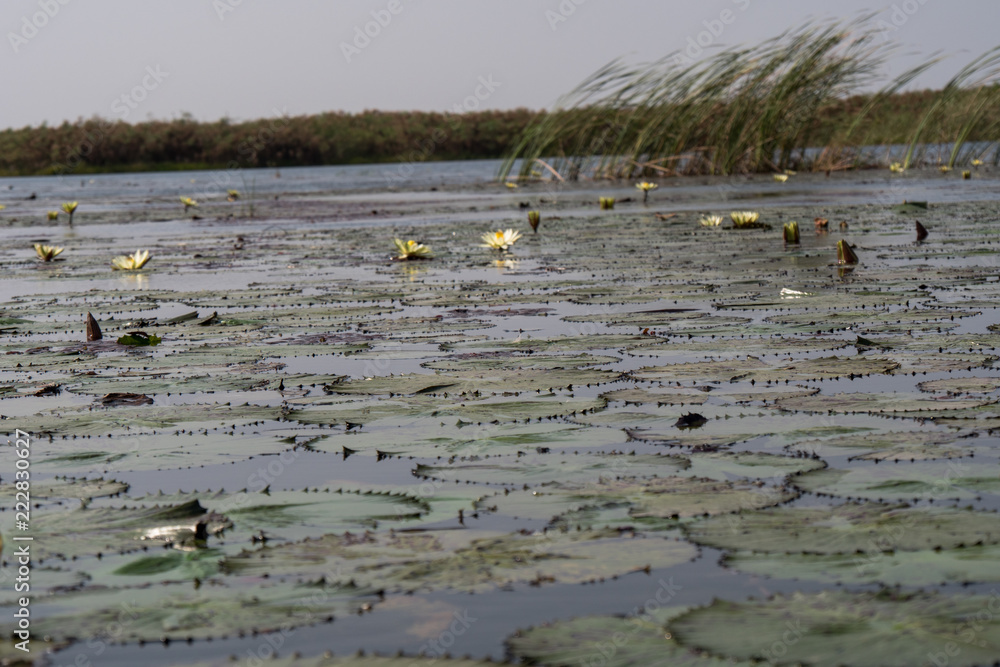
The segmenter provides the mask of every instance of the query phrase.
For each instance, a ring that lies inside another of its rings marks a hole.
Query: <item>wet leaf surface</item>
[[[768,600],[736,603],[720,600],[705,608],[694,610],[670,622],[675,639],[683,646],[741,660],[770,660],[780,649],[782,662],[829,666],[888,667],[921,664],[971,629],[968,620],[990,603],[987,596],[942,596],[926,594],[854,594],[829,591],[811,595],[778,596]],[[949,664],[970,665],[990,664],[1000,650],[1000,629],[990,627],[974,634],[976,642],[964,642],[960,651]],[[794,641],[781,641],[782,632],[789,632]]]

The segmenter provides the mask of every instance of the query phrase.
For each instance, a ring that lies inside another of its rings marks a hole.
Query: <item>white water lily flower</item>
[[[703,216],[700,220],[700,225],[708,227],[715,227],[721,225],[724,217],[717,215],[710,215],[708,216]]]
[[[481,238],[483,242],[482,246],[501,251],[506,251],[521,237],[521,233],[513,229],[507,229],[483,234]]]
[[[403,241],[395,237],[393,241],[397,251],[397,255],[392,259],[403,261],[414,259],[430,259],[433,255],[430,247],[414,240]]]
[[[734,224],[737,228],[741,227],[752,226],[756,224],[759,218],[759,213],[754,211],[735,211],[730,213],[730,216]]]
[[[806,296],[813,294],[807,292],[795,290],[787,288],[783,288],[780,290],[779,297],[782,299],[797,299]]]
[[[123,256],[115,257],[111,262],[113,270],[137,270],[141,268],[147,263],[150,258],[150,253],[145,250],[137,250],[134,254],[127,256]]]
[[[42,261],[48,262],[51,261],[64,250],[62,247],[51,246],[37,243],[33,245],[37,255]]]

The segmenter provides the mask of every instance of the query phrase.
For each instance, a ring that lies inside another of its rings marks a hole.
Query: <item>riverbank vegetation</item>
[[[228,121],[198,122],[187,118],[169,121],[157,120],[134,124],[97,118],[49,127],[0,130],[0,175],[52,174],[248,167],[267,167],[496,158],[518,137],[536,113],[525,109],[460,114],[425,112],[396,112],[332,113],[294,117],[279,117],[236,123]]]
[[[0,175],[18,175],[344,164],[504,158],[502,177],[621,178],[855,168],[889,164],[889,152],[862,147],[898,145],[891,157],[903,168],[920,164],[964,165],[975,159],[997,164],[1000,134],[1000,48],[966,64],[943,89],[902,92],[943,59],[935,57],[879,88],[877,83],[890,52],[880,36],[859,23],[804,26],[756,46],[729,49],[690,65],[673,56],[658,62],[631,68],[617,61],[601,69],[568,95],[555,110],[535,111],[524,109],[462,113],[400,112],[329,113],[238,122],[198,122],[188,118],[130,123],[95,118],[59,125],[0,130]]]

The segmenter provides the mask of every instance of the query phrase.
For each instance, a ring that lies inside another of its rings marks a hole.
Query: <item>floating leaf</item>
[[[447,589],[472,592],[485,592],[519,583],[581,583],[653,568],[667,567],[689,560],[695,553],[694,548],[684,542],[611,530],[562,532],[557,530],[539,534],[478,535],[473,531],[430,531],[418,534],[402,533],[395,534],[329,535],[319,539],[247,552],[226,560],[224,570],[240,574],[270,572],[271,576],[282,575],[312,576],[334,572],[363,586],[387,587],[393,590],[424,591]]]
[[[759,359],[751,357],[741,360],[700,362],[638,369],[634,374],[637,379],[665,381],[688,380],[726,382],[743,381],[768,382],[807,380],[826,378],[862,376],[874,373],[880,374],[889,373],[899,366],[898,362],[886,359],[834,357],[805,359],[796,363],[773,366]]]
[[[939,547],[945,549],[982,542],[986,544],[1000,544],[1000,518],[996,514],[948,508],[913,508],[902,505],[887,505],[875,503],[848,503],[832,507],[814,507],[774,508],[735,515],[713,517],[688,525],[686,535],[696,543],[725,549],[779,553],[826,554],[878,553],[895,550],[925,550]]]
[[[132,331],[125,335],[118,338],[117,342],[122,345],[135,346],[153,346],[157,345],[161,342],[161,338],[155,335],[140,331]]]
[[[868,466],[860,468],[818,470],[795,477],[792,482],[802,490],[856,498],[863,498],[875,500],[942,499],[963,499],[974,498],[983,493],[1000,494],[1000,477],[993,475],[976,475],[978,467],[961,461],[951,460],[938,462],[921,462],[903,466]]]
[[[83,507],[69,511],[51,510],[33,513],[31,526],[35,540],[33,554],[35,558],[44,559],[54,556],[64,558],[102,553],[131,552],[153,545],[192,543],[224,529],[230,524],[224,516],[209,513],[196,499],[186,503],[159,507],[112,508],[91,508]]]
[[[542,664],[554,667],[577,667],[581,665],[600,664],[606,667],[640,667],[661,664],[677,667],[750,667],[750,662],[738,662],[694,653],[674,640],[668,623],[687,609],[675,607],[660,608],[660,599],[668,600],[677,592],[672,579],[662,578],[654,584],[647,607],[626,616],[587,616],[548,623],[515,633],[506,643],[515,656],[532,664]]]
[[[840,584],[879,584],[893,586],[898,585],[918,587],[975,582],[1000,582],[1000,568],[995,567],[1000,554],[1000,546],[992,545],[940,550],[877,552],[847,555],[827,554],[756,554],[740,552],[726,556],[722,562],[725,566],[752,574],[784,579],[800,579]]]
[[[56,478],[48,480],[36,480],[31,483],[30,496],[36,499],[88,499],[121,494],[128,490],[129,485],[118,481],[99,479]],[[0,486],[0,493],[12,498],[15,494],[15,487],[13,483],[6,483]]]
[[[813,665],[817,667],[907,667],[927,664],[930,656],[942,656],[940,660],[950,665],[970,666],[990,664],[1000,652],[1000,628],[995,624],[976,625],[978,631],[973,631],[972,619],[990,604],[990,598],[983,596],[954,597],[926,594],[873,594],[832,592],[797,594],[741,603],[718,600],[706,607],[689,612],[669,623],[676,641],[692,650],[701,650],[735,659]],[[944,654],[945,646],[957,647],[953,655]],[[975,641],[961,641],[964,636],[971,636]]]
[[[921,394],[905,394],[840,393],[832,395],[816,395],[781,399],[775,403],[780,409],[813,412],[842,413],[906,413],[926,411],[938,411],[965,410],[993,403],[994,399],[934,399]]]
[[[550,519],[557,515],[586,507],[597,507],[613,505],[629,505],[629,517],[636,519],[684,519],[703,515],[724,514],[779,504],[795,497],[795,493],[784,489],[757,486],[749,484],[689,477],[668,477],[647,479],[622,477],[613,479],[609,478],[590,483],[552,484],[533,490],[530,495],[519,495],[484,497],[477,505],[482,508],[496,507],[499,513],[523,518]]]
[[[177,640],[215,638],[249,631],[270,632],[329,621],[336,615],[355,613],[365,604],[372,605],[378,598],[352,587],[303,587],[290,584],[258,586],[248,590],[204,586],[192,592],[190,584],[144,588],[141,596],[131,589],[82,590],[61,595],[50,606],[35,599],[31,610],[48,615],[33,622],[33,630],[57,638],[98,637],[110,627],[121,627],[120,640],[160,641],[164,638]]]

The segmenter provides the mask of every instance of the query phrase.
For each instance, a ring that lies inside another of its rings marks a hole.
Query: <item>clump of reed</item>
[[[866,95],[834,129],[823,123],[831,109],[840,109],[861,90],[874,88],[891,48],[864,15],[854,22],[808,24],[752,47],[730,48],[693,65],[674,54],[656,62],[631,68],[616,60],[595,73],[562,100],[555,111],[537,116],[509,151],[499,173],[500,178],[509,177],[520,159],[520,176],[527,179],[539,161],[565,177],[624,178],[686,174],[721,174],[784,171],[788,169],[836,169],[857,167],[872,154],[860,149],[871,144],[879,127],[871,122],[882,106],[896,98],[902,88],[941,59],[936,57],[902,74],[878,92]],[[942,133],[949,132],[954,145],[949,165],[959,158],[968,141],[1000,121],[1000,86],[985,85],[996,79],[1000,50],[993,50],[970,63],[926,106],[926,110],[907,131],[908,150],[901,167],[912,164],[917,147],[928,141],[942,141]]]

